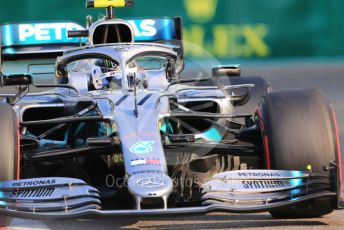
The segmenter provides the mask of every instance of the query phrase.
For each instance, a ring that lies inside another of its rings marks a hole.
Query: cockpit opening
[[[156,56],[140,56],[130,61],[125,67],[125,73],[118,62],[114,60],[105,58],[79,58],[81,59],[71,61],[63,66],[63,72],[60,68],[59,74],[63,75],[58,78],[59,83],[72,85],[80,91],[105,90],[118,90],[123,88],[123,84],[127,84],[127,89],[133,89],[133,78],[137,88],[154,89],[160,90],[167,86],[168,82],[168,73],[169,61],[166,57]]]

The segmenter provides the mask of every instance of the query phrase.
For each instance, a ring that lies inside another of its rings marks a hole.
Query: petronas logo
[[[133,146],[131,146],[129,150],[134,153],[140,154],[149,153],[153,150],[152,145],[156,142],[154,141],[140,141],[136,142]]]
[[[205,23],[211,21],[214,17],[216,12],[218,1],[219,0],[184,0],[184,4],[186,9],[187,15],[188,13],[189,18],[196,22],[201,23]]]

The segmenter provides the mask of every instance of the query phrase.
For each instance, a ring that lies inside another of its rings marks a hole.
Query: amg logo
[[[258,189],[275,188],[284,188],[285,186],[283,182],[284,181],[267,181],[263,180],[261,181],[242,181],[243,187],[247,189]]]
[[[238,172],[238,176],[245,177],[279,177],[280,175],[278,173],[270,172]]]
[[[46,179],[48,180],[36,180],[20,182],[16,182],[12,184],[13,187],[17,187],[30,186],[49,185],[51,185],[56,183],[56,180],[54,179],[50,179],[52,180]]]
[[[38,198],[43,197],[47,197],[51,196],[55,189],[56,188],[42,188],[40,189],[27,189],[14,191],[8,196],[11,198],[33,198],[37,197]]]

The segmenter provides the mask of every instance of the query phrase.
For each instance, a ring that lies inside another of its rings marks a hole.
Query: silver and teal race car
[[[340,195],[342,178],[338,129],[333,108],[327,98],[319,90],[296,90],[273,92],[264,78],[240,76],[239,66],[216,66],[211,69],[211,78],[180,77],[184,67],[182,39],[180,18],[151,19],[155,34],[136,35],[132,25],[142,23],[142,19],[131,22],[113,18],[112,7],[131,5],[132,1],[106,1],[108,14],[106,19],[90,24],[88,29],[73,31],[70,36],[87,38],[84,46],[66,51],[55,62],[55,84],[34,84],[31,74],[4,74],[1,78],[1,86],[17,85],[19,91],[15,94],[1,95],[0,112],[0,181],[0,215],[35,219],[93,218],[103,217],[187,214],[192,213],[201,214],[214,211],[239,212],[253,212],[268,211],[275,217],[315,217],[327,214],[344,206]],[[42,87],[51,89],[31,94],[30,87]],[[103,1],[88,1],[89,6],[102,6]]]

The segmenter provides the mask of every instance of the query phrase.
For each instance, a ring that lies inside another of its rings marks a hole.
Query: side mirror
[[[240,65],[226,65],[222,66],[222,65],[220,66],[216,66],[212,68],[212,76],[215,77],[225,77],[223,76],[232,77],[239,77],[241,74],[241,70],[239,66]]]
[[[2,78],[2,85],[4,86],[8,86],[25,85],[31,85],[32,83],[32,75],[28,74],[11,74],[9,75],[3,75]]]

